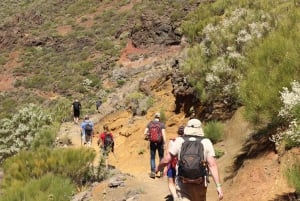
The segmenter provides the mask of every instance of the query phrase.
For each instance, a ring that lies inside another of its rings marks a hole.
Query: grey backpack
[[[189,181],[200,180],[198,179],[203,178],[208,175],[208,170],[206,162],[204,159],[204,149],[203,145],[200,141],[204,138],[203,137],[195,136],[183,136],[184,141],[181,148],[180,155],[180,159],[178,162],[178,176]]]

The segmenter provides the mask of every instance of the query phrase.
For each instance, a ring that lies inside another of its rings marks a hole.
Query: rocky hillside
[[[30,1],[24,2],[16,0],[13,4],[14,8],[2,2],[0,33],[0,47],[3,51],[0,55],[0,87],[1,95],[0,118],[9,117],[28,103],[36,103],[46,108],[61,103],[65,106],[60,107],[62,125],[58,134],[59,137],[66,135],[72,140],[73,146],[80,146],[78,126],[70,123],[69,106],[74,98],[79,98],[84,106],[83,114],[90,114],[96,124],[96,130],[101,132],[103,124],[109,124],[116,137],[116,154],[109,157],[110,166],[126,175],[125,187],[111,188],[106,185],[106,181],[95,185],[87,192],[96,200],[168,200],[167,186],[163,179],[156,182],[148,178],[149,156],[148,144],[143,139],[142,134],[146,124],[152,118],[155,112],[160,111],[165,114],[168,137],[174,137],[178,126],[185,124],[192,114],[192,109],[196,111],[196,116],[205,123],[210,120],[219,120],[224,127],[224,139],[215,146],[225,154],[218,160],[226,200],[234,201],[243,200],[260,200],[264,201],[297,200],[295,189],[289,186],[284,176],[288,163],[299,155],[298,149],[277,153],[268,136],[254,132],[252,125],[244,119],[241,105],[229,99],[202,104],[182,69],[188,54],[187,49],[190,45],[188,39],[184,37],[180,26],[186,15],[198,7],[204,1],[144,1],[140,0],[124,1],[102,1],[96,0],[82,1],[78,0]],[[99,113],[95,113],[95,100],[99,97],[103,98],[104,102]],[[208,200],[216,200],[215,190],[211,184],[208,194]],[[94,140],[93,147],[98,150]],[[99,158],[98,154],[95,164]]]

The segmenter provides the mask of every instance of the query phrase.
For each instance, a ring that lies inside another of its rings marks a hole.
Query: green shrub
[[[209,138],[214,144],[222,140],[223,138],[223,127],[221,123],[216,121],[211,121],[207,123],[204,128],[205,137]]]
[[[46,104],[45,103],[45,107],[49,109],[49,112],[51,112],[51,116],[53,117],[53,121],[55,122],[59,122],[60,123],[73,120],[71,117],[70,112],[71,112],[70,107],[71,109],[71,101],[65,98],[61,97],[62,98],[57,98]]]
[[[248,55],[247,63],[245,65],[245,69],[247,69],[246,76],[242,83],[241,82],[240,92],[246,111],[246,117],[253,123],[257,125],[267,122],[278,122],[278,114],[281,104],[279,94],[283,87],[290,86],[291,81],[300,79],[300,74],[299,70],[300,62],[299,58],[300,50],[298,45],[300,42],[300,38],[297,33],[300,31],[298,26],[291,19],[288,23],[282,24],[255,48]],[[294,14],[292,14],[289,18],[293,18]]]
[[[202,4],[188,16],[182,27],[184,32],[193,43],[188,53],[188,57],[184,63],[183,70],[189,81],[197,93],[197,95],[202,103],[210,103],[228,98],[237,103],[240,101],[238,84],[243,77],[245,72],[243,62],[248,51],[251,51],[255,43],[272,30],[271,23],[273,19],[268,12],[251,8],[235,8],[235,4],[232,5],[228,2],[233,2],[237,3],[237,1],[226,1],[222,0],[211,3],[206,3]]]
[[[285,149],[289,150],[290,149],[294,148],[295,147],[299,147],[300,145],[300,143],[294,139],[290,138],[285,138],[284,141]],[[298,134],[297,136],[299,136]]]
[[[215,153],[216,157],[215,155],[216,158],[220,158],[226,153],[224,151],[219,149],[215,149]]]
[[[48,147],[52,147],[54,144],[55,138],[58,131],[58,129],[54,127],[45,127],[38,132],[36,137],[33,141],[31,147],[36,150],[37,149],[40,147],[44,146]]]
[[[160,115],[160,121],[164,123],[166,123],[167,119],[165,112],[165,111],[166,110],[162,109],[159,111]]]
[[[52,174],[47,174],[39,178],[35,179],[31,179],[23,185],[14,185],[5,190],[1,196],[0,201],[18,201],[22,200],[31,201],[53,200],[58,201],[65,201],[70,200],[75,190],[76,190],[74,184],[71,183],[70,179],[62,177],[58,177]]]
[[[23,151],[18,154],[14,157],[11,157],[6,160],[3,165],[3,168],[5,175],[3,183],[4,188],[7,188],[11,186],[13,182],[20,182],[24,183],[28,182],[32,178],[40,178],[46,174],[50,172],[56,175],[59,175],[67,178],[71,178],[72,181],[79,185],[89,175],[90,169],[95,158],[96,154],[94,149],[88,148],[80,148],[76,149],[72,148],[64,149],[50,149],[42,147],[34,151]]]
[[[127,101],[131,102],[132,101],[137,101],[144,98],[146,96],[142,93],[138,92],[135,92],[128,94],[127,97],[126,96]]]
[[[300,165],[298,160],[298,163],[296,162],[289,167],[288,168],[285,173],[286,177],[287,177],[288,181],[296,190],[296,192],[300,193]]]
[[[120,79],[118,79],[117,82],[118,86],[123,86],[126,82],[126,80]]]
[[[2,65],[6,64],[6,63],[8,60],[8,56],[3,54],[1,54],[0,57],[0,65]]]
[[[1,162],[8,157],[12,156],[17,153],[21,150],[29,148],[34,139],[38,136],[40,130],[47,126],[51,125],[52,121],[51,116],[47,114],[42,108],[33,104],[30,104],[18,111],[18,113],[14,114],[11,119],[0,119],[0,162]]]
[[[97,49],[95,50],[102,51],[108,51],[114,49],[114,44],[112,40],[108,39],[104,39],[104,40],[98,42],[95,47]]]
[[[154,99],[152,97],[148,97],[146,101],[147,107],[147,108],[151,108],[149,107],[153,106],[154,102]]]

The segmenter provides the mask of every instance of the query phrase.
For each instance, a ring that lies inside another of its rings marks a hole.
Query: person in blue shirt
[[[81,124],[81,133],[82,141],[84,145],[91,146],[92,142],[92,138],[94,133],[94,125],[92,121],[88,119],[90,118],[88,117],[90,116],[86,115],[83,122]]]

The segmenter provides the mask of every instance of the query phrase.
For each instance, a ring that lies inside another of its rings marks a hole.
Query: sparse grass
[[[141,149],[138,151],[138,155],[143,155],[144,154],[146,150],[145,149]]]
[[[297,193],[300,193],[300,167],[299,162],[300,161],[296,162],[290,166],[288,168],[286,171],[286,176],[290,184],[295,188]]]

